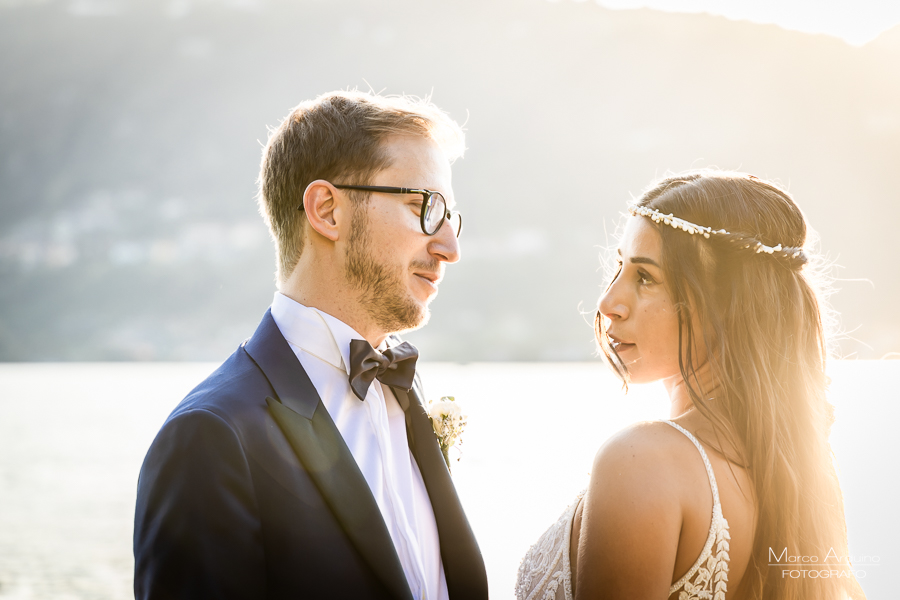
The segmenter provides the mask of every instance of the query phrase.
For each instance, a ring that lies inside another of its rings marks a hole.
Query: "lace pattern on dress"
[[[583,490],[560,517],[538,540],[528,551],[519,566],[515,591],[517,600],[573,600],[573,596],[569,550],[571,543],[571,527],[577,507],[585,492]]]
[[[709,460],[702,446],[692,434],[674,422],[662,421],[681,432],[691,440],[700,453],[707,471],[713,498],[713,511],[709,535],[702,551],[692,568],[670,588],[669,595],[679,592],[677,600],[724,600],[727,589],[730,533],[728,523],[722,512],[716,480]]]

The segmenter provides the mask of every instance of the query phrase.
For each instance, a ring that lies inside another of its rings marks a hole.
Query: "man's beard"
[[[408,272],[401,267],[393,267],[376,259],[371,249],[365,203],[361,203],[353,207],[345,270],[345,275],[349,283],[359,290],[361,306],[376,325],[385,332],[392,333],[414,329],[426,324],[431,314],[427,307],[416,302],[407,290],[406,279]],[[439,270],[438,260],[433,262],[417,261],[410,265],[433,273]]]

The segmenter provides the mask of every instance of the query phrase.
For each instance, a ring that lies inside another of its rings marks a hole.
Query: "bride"
[[[701,599],[832,600],[864,597],[849,561],[843,504],[828,439],[833,409],[825,399],[826,310],[819,293],[805,218],[788,193],[773,184],[745,174],[703,170],[664,179],[653,186],[632,206],[618,251],[618,271],[600,300],[595,323],[598,342],[610,366],[626,384],[663,381],[671,403],[670,420],[634,424],[607,441],[596,454],[589,486],[528,552],[520,566],[516,587],[518,599]]]

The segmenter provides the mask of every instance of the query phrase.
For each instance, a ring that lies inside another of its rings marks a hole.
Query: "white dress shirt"
[[[271,308],[272,318],[301,363],[359,467],[376,501],[395,547],[414,598],[428,600],[450,600],[440,553],[438,532],[432,506],[417,464],[408,446],[405,415],[390,388],[374,380],[362,403],[349,386],[349,350],[351,339],[365,339],[342,321],[317,309],[302,305],[276,291]],[[390,346],[387,340],[375,350],[384,351]]]

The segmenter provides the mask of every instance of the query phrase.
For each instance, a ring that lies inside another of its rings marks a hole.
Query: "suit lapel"
[[[379,509],[364,478],[347,446],[324,407],[320,404],[310,420],[269,396],[266,400],[275,418],[307,472],[314,481],[333,513],[356,548],[395,597],[406,599],[411,598],[410,590],[389,534]]]
[[[436,438],[431,421],[426,413],[418,388],[414,386],[409,392],[398,388],[393,388],[399,403],[406,409],[408,439],[421,473],[433,507],[440,543],[440,549],[450,597],[476,600],[488,597],[487,577],[481,553],[460,502]]]
[[[291,446],[350,540],[395,598],[411,600],[411,592],[389,533],[373,496],[350,451],[321,401],[315,388],[272,318],[268,310],[255,334],[245,345],[245,349],[265,374],[275,391],[277,398],[266,397],[269,409]]]

